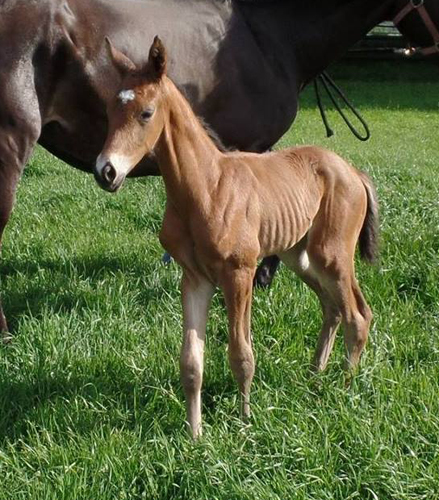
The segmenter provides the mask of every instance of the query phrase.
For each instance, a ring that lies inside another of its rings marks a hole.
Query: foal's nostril
[[[115,168],[110,164],[112,163],[107,163],[104,167],[102,171],[102,176],[105,181],[110,185],[112,184],[115,179],[117,174]]]

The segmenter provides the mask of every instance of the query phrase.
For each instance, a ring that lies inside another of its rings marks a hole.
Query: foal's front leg
[[[208,310],[214,290],[214,286],[202,276],[184,270],[182,281],[182,295],[184,335],[180,361],[181,378],[186,400],[187,420],[193,437],[196,438],[202,434],[201,419],[201,391],[203,372],[203,367],[205,336]]]
[[[251,319],[252,285],[255,268],[239,268],[227,272],[223,280],[222,286],[224,293],[227,309],[229,321],[229,347],[228,352],[231,368],[238,385],[241,396],[241,415],[246,420],[250,415],[250,388],[254,374],[255,365],[254,360],[250,327]]]

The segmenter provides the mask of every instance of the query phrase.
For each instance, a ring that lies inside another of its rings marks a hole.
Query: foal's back
[[[280,252],[292,247],[309,231],[313,224],[318,224],[317,215],[335,230],[341,220],[346,220],[346,208],[350,207],[349,212],[363,213],[367,202],[365,190],[358,171],[334,152],[316,146],[302,146],[263,154],[239,153],[233,152],[223,156],[221,162],[222,181],[218,184],[219,188],[217,209],[221,212],[223,220],[235,219],[241,221],[238,226],[242,234],[250,226],[257,230],[260,249],[258,257]]]

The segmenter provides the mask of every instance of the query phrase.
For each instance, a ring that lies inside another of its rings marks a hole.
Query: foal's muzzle
[[[110,161],[107,161],[100,171],[95,167],[94,170],[94,175],[95,179],[100,186],[102,188],[110,192],[116,191],[120,186],[123,180],[124,179],[118,179],[117,172],[113,165],[112,165]]]
[[[111,163],[107,162],[102,171],[101,176],[105,183],[109,184],[107,185],[112,185],[115,179],[116,179],[117,173],[115,169]]]

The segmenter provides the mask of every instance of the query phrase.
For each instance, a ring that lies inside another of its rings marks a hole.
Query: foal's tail
[[[361,258],[366,261],[372,264],[377,261],[379,253],[379,226],[378,203],[375,187],[368,175],[360,171],[359,174],[366,191],[367,197],[367,209],[363,225],[359,237],[359,249]]]

